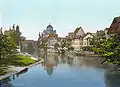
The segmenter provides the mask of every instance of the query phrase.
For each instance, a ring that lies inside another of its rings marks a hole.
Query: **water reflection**
[[[69,56],[68,55],[68,59],[67,63],[70,67],[73,66],[73,58]]]
[[[9,76],[8,78],[6,78],[0,81],[0,87],[13,87],[11,83],[11,80]]]
[[[27,68],[22,71],[18,73],[14,74],[11,76],[2,80],[0,80],[0,87],[14,87],[11,82],[11,81],[16,79],[17,78],[21,75],[27,72],[28,70],[28,68]]]
[[[106,87],[120,87],[120,72],[116,71],[112,71],[114,72],[106,72],[105,76],[106,80]]]
[[[35,80],[37,81],[34,81],[38,84],[42,81],[43,82],[39,85],[36,86],[40,86],[45,81],[45,83],[51,81],[51,80],[55,82],[52,83],[57,83],[62,81],[58,80],[61,79],[62,79],[64,83],[64,77],[65,76],[67,76],[67,78],[65,77],[65,80],[67,83],[66,78],[68,81],[69,82],[71,80],[76,83],[76,84],[72,84],[74,85],[69,87],[78,87],[81,85],[77,86],[73,86],[77,84],[82,81],[86,83],[80,83],[82,84],[87,84],[87,81],[88,81],[89,84],[94,82],[95,86],[91,86],[93,87],[97,87],[96,86],[96,84],[102,84],[101,87],[120,87],[120,72],[116,71],[112,72],[109,70],[109,66],[108,68],[104,68],[104,67],[100,62],[100,58],[98,57],[77,57],[79,56],[72,57],[68,55],[49,54],[45,55],[43,55],[45,56],[43,57],[45,61],[38,65],[38,69],[37,67],[34,67],[30,70],[33,72],[28,72],[28,69],[25,69],[24,71],[17,73],[17,74],[5,79],[1,80],[0,83],[0,87],[14,87],[12,82],[15,81],[14,84],[17,82],[21,81],[25,82],[23,80],[27,81],[28,79],[28,85],[31,82]],[[16,78],[21,78],[20,74],[21,75],[25,73],[30,73],[22,77],[24,79],[19,80]],[[62,73],[62,75],[65,74],[64,76],[63,77],[59,76],[55,76],[58,75],[60,75]],[[62,68],[65,66],[65,68],[63,69],[60,67],[62,64]],[[65,71],[65,72],[59,72],[61,70],[62,70]],[[33,77],[35,79],[29,79],[29,78]],[[88,79],[90,78],[92,79],[89,81],[87,80]],[[28,86],[20,86],[23,87],[30,87]],[[44,73],[43,74],[43,69],[46,72]],[[35,87],[34,84],[33,86],[29,86],[31,87]],[[57,72],[54,71],[57,70],[59,70]],[[84,76],[86,77],[87,79],[85,79]],[[47,86],[42,86],[45,87],[49,87]],[[82,86],[85,87],[89,87],[87,86]],[[69,70],[72,70],[70,71],[66,71]],[[54,87],[56,87],[57,86],[52,86]],[[68,72],[68,75],[65,75],[67,74]],[[94,72],[95,74],[95,75],[93,74]],[[40,81],[38,81],[39,78]],[[51,87],[51,85],[49,85],[50,87]],[[47,74],[48,76],[45,75]],[[42,71],[42,75],[41,73]],[[60,78],[58,79],[56,78]],[[100,87],[99,85],[98,87]],[[36,73],[37,72],[39,73]],[[49,77],[51,78],[48,78]],[[104,78],[101,78],[102,77]],[[56,82],[57,81],[59,82]],[[30,82],[29,81],[30,80]]]
[[[52,75],[54,71],[54,70],[57,66],[57,65],[62,63],[63,64],[68,64],[70,68],[71,67],[75,67],[73,66],[78,67],[83,67],[81,66],[86,67],[91,67],[98,68],[102,68],[104,67],[101,63],[100,61],[101,59],[97,57],[90,57],[92,58],[88,57],[77,57],[77,56],[73,58],[73,57],[68,56],[64,55],[49,55],[45,58],[45,62],[42,63],[42,64],[48,75]],[[106,70],[105,75],[105,81],[106,87],[120,87],[120,72],[114,71],[114,73],[108,70]],[[109,69],[109,67],[105,68],[108,69]]]
[[[28,70],[28,68],[25,68],[25,69],[17,73],[16,72],[16,77],[18,77],[23,74],[27,72]],[[15,79],[15,76],[14,77]]]
[[[46,71],[48,75],[52,75],[52,72],[53,74],[55,67],[56,69],[58,65],[61,64],[66,64],[70,67],[72,68],[73,67],[79,67],[77,68],[84,67],[91,67],[98,68],[103,67],[101,63],[100,62],[100,58],[96,57],[90,57],[92,58],[88,57],[81,57],[75,56],[74,58],[69,56],[70,55],[65,55],[51,54],[47,54],[45,58],[44,56],[44,60],[45,60],[42,64],[43,67]]]
[[[44,71],[45,69],[48,75],[52,75],[54,68],[57,67],[58,63],[59,63],[58,56],[54,55],[55,56],[49,55],[49,57],[44,58],[44,62],[42,62],[42,67],[43,65]]]

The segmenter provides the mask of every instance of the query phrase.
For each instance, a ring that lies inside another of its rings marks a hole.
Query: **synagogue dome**
[[[47,30],[53,30],[53,26],[52,26],[49,24],[46,29]]]

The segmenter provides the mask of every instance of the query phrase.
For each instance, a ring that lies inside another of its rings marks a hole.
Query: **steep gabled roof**
[[[74,32],[69,32],[69,35],[74,35]]]
[[[94,37],[94,35],[92,33],[88,32],[84,35],[84,37],[88,35],[89,34]]]
[[[80,29],[84,34],[84,29],[83,31],[82,27],[78,27],[80,28],[76,28],[75,32],[74,30],[74,35],[76,35]]]
[[[120,15],[119,17],[115,17],[113,21],[112,20],[112,25],[111,23],[109,30],[108,28],[108,33],[111,34],[112,33],[116,33],[120,32]]]
[[[94,36],[95,36],[95,33],[90,33]]]
[[[81,27],[77,28],[76,29],[74,32],[74,34],[75,34],[79,31]]]

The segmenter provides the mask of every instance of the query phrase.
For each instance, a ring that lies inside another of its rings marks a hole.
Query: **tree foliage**
[[[13,40],[14,39],[12,39],[9,37],[5,35],[1,35],[0,38],[0,58],[1,58],[10,54],[11,54],[16,51],[16,46]]]
[[[21,45],[20,44],[21,38],[21,33],[19,29],[19,28],[18,24],[15,29],[15,25],[14,25],[11,27],[13,28],[5,32],[5,36],[6,35],[12,39],[17,46]]]
[[[58,46],[59,47],[61,46],[57,43],[55,43],[54,48],[54,50],[58,50]]]
[[[16,35],[16,43],[18,47],[20,45],[21,37],[21,33],[19,29],[19,26],[17,24],[15,33]]]
[[[102,55],[105,59],[105,61],[108,61],[106,62],[111,63],[119,65],[120,63],[120,34],[116,34],[115,36],[111,36],[111,38],[107,39],[109,40],[103,39],[100,41],[98,41],[100,42],[96,44],[95,47],[92,48],[95,53]]]
[[[21,45],[20,44],[21,38],[21,33],[19,29],[19,28],[18,24],[15,28],[15,23],[12,27],[12,30],[11,28],[8,30],[4,32],[4,35],[0,35],[0,58],[3,57],[4,57],[15,52],[16,52],[17,46]]]
[[[35,51],[34,47],[32,43],[28,43],[28,52],[29,54],[33,54],[34,50]]]

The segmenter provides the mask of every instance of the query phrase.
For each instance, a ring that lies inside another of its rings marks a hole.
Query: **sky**
[[[20,27],[20,31],[21,31],[23,36],[27,37],[27,39],[32,39],[37,40],[39,32],[41,32],[46,28],[49,23],[53,26],[59,36],[64,36],[68,35],[69,32],[73,32],[77,27],[81,27],[83,28],[85,32],[90,32],[94,33],[98,30],[104,29],[110,26],[114,18],[115,17],[120,16],[120,0],[0,0],[0,26],[1,26],[8,29],[8,28],[14,24],[19,25]]]

